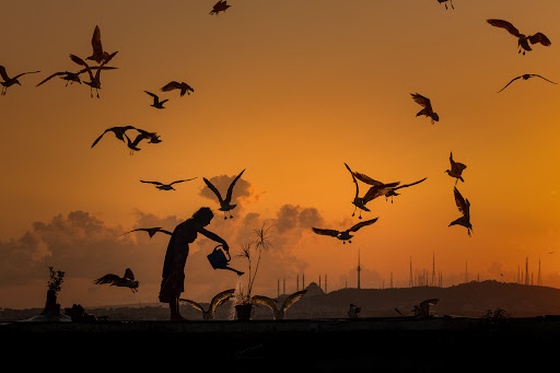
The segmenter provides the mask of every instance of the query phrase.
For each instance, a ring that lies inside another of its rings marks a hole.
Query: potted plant
[[[269,250],[273,246],[269,239],[270,237],[269,232],[272,226],[266,226],[266,220],[260,228],[254,230],[255,240],[247,242],[246,244],[242,245],[242,253],[237,255],[246,259],[248,263],[248,277],[246,291],[245,293],[242,284],[240,287],[235,298],[235,308],[238,321],[239,320],[250,320],[253,313],[253,307],[254,305],[252,292],[256,275],[257,275],[263,251]]]

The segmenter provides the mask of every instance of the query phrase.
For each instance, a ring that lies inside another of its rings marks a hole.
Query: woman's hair
[[[202,207],[194,213],[193,215],[193,219],[205,221],[204,220],[210,221],[213,217],[214,215],[212,211],[209,207]]]

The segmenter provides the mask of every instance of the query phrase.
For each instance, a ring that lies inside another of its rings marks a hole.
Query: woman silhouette
[[[173,231],[168,244],[164,260],[159,297],[160,302],[169,304],[170,314],[170,320],[175,321],[184,320],[179,311],[179,302],[180,294],[184,292],[185,268],[186,262],[189,252],[189,245],[195,241],[199,233],[223,245],[223,249],[229,253],[229,247],[226,241],[215,233],[204,228],[209,225],[214,215],[210,208],[206,207],[202,207],[194,213],[192,217],[177,225]]]

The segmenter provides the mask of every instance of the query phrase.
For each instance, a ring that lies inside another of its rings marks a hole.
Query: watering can
[[[225,269],[230,270],[234,272],[239,275],[243,275],[244,272],[234,269],[228,266],[228,264],[231,259],[230,253],[223,249],[223,245],[219,244],[221,245],[216,246],[212,252],[207,256],[209,261],[211,265],[214,269]]]

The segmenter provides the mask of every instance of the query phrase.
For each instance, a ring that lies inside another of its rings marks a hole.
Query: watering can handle
[[[214,249],[214,251],[217,250],[221,248],[222,250],[225,254],[228,262],[231,260],[231,256],[229,252],[224,249],[223,248],[223,244],[221,244],[217,245]]]

